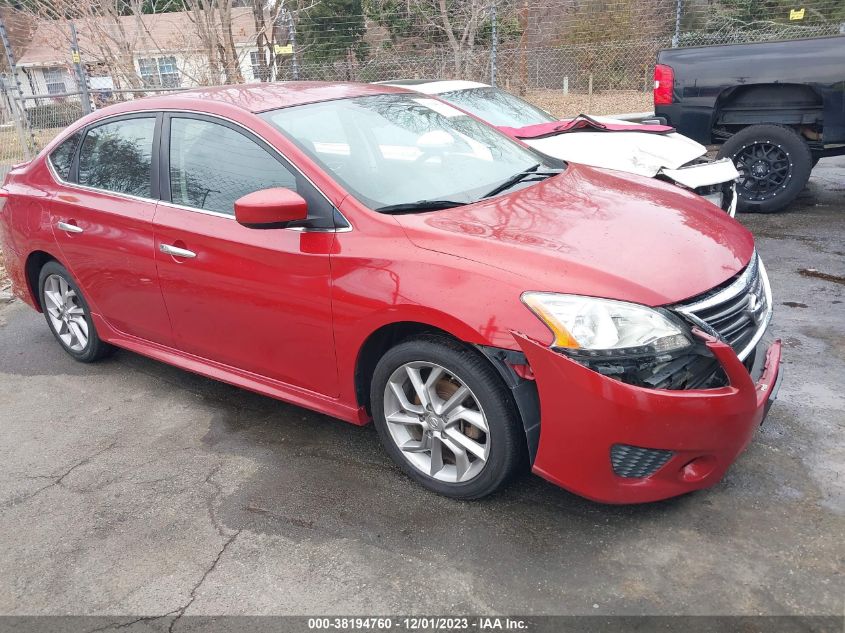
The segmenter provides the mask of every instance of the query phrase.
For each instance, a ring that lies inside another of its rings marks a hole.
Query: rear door
[[[245,371],[333,397],[338,391],[331,312],[329,253],[334,242],[333,206],[296,170],[270,146],[237,124],[205,115],[172,113],[164,115],[161,157],[162,199],[154,219],[159,280],[173,326],[175,345],[183,351]],[[234,200],[250,192],[272,187],[286,187],[296,191],[308,201],[312,230],[246,228],[234,221]]]
[[[50,167],[58,184],[51,196],[49,210],[52,227],[63,261],[84,291],[92,309],[122,333],[164,344],[171,343],[171,329],[158,281],[155,263],[152,221],[158,198],[158,116],[155,112],[120,116],[96,123],[58,147],[50,156]]]

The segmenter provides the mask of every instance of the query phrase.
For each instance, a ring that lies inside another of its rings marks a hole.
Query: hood
[[[597,167],[627,172],[653,178],[663,169],[677,169],[707,153],[704,146],[678,133],[660,134],[625,131],[589,131],[577,130],[537,139],[522,139],[526,144],[547,155],[564,160]],[[601,121],[613,120],[597,118]]]
[[[674,186],[621,173],[570,165],[564,173],[513,193],[466,206],[427,213],[396,216],[412,243],[421,248],[446,253],[477,262],[523,278],[524,290],[564,292],[624,300],[655,306],[678,302],[715,287],[743,269],[750,260],[755,245],[748,229],[700,198]]]

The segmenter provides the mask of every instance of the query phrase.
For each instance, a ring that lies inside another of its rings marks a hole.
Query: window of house
[[[66,92],[65,77],[65,71],[61,68],[51,68],[43,70],[43,74],[48,94],[60,94]]]
[[[154,88],[177,88],[181,86],[181,77],[177,67],[176,59],[173,55],[155,58],[143,58],[139,59],[139,71],[145,87]]]
[[[151,117],[145,117],[122,120],[97,126],[89,130],[82,144],[79,157],[78,179],[79,184],[115,192],[129,194],[142,197],[151,197],[151,178],[152,148],[155,125],[155,119]]]
[[[71,166],[76,148],[81,137],[81,133],[78,132],[67,139],[51,152],[49,156],[50,163],[59,177],[65,180],[69,180]]]
[[[297,177],[257,143],[244,135],[226,126],[198,119],[172,118],[170,132],[170,185],[172,202],[181,205],[233,215],[235,200],[249,193],[271,187],[284,187],[297,191]]]
[[[268,69],[266,63],[266,58],[263,51],[250,51],[250,61],[252,70],[253,78],[260,81],[268,81]],[[262,69],[262,62],[264,62],[264,66]]]

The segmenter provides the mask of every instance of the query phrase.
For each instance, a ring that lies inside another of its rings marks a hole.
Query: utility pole
[[[676,48],[679,46],[679,42],[681,26],[681,19],[683,7],[683,0],[676,0],[676,11],[675,28],[674,33],[672,39],[672,48]]]
[[[292,14],[289,10],[287,13],[288,21],[289,41],[290,41],[292,56],[292,67],[294,80],[299,80],[299,67],[297,55],[296,36],[295,28]]]
[[[77,85],[80,91],[80,97],[82,104],[82,109],[84,114],[88,114],[92,112],[91,101],[85,71],[82,65],[79,49],[75,24],[70,21],[70,27],[72,43],[71,53],[75,71]]]
[[[23,95],[21,86],[17,72],[15,56],[10,43],[4,20],[0,13],[0,38],[4,48],[10,76],[11,82],[16,89],[17,97],[13,94],[10,101],[13,105],[13,110],[12,114],[24,157],[27,161],[31,159],[30,143],[25,129],[27,120],[26,117],[26,111],[23,105]],[[33,146],[35,145],[33,137]]]

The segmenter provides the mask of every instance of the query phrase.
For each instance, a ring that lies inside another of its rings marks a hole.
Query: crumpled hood
[[[435,212],[395,216],[412,242],[419,247],[472,260],[523,278],[525,290],[564,292],[624,300],[653,306],[674,303],[714,288],[747,266],[755,246],[750,232],[733,219],[696,196],[671,185],[626,174],[572,165],[562,174],[507,195],[469,205]]]
[[[537,139],[523,139],[525,143],[543,153],[553,157],[596,167],[618,170],[653,178],[663,169],[676,169],[706,154],[706,147],[678,133],[660,134],[649,133],[602,131],[593,132],[577,130]],[[615,122],[610,118],[594,117],[598,121]]]

